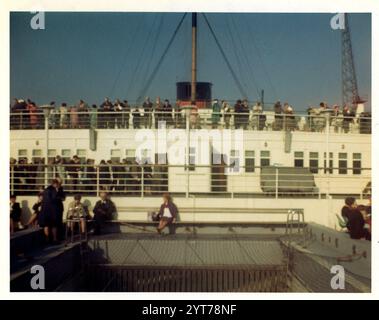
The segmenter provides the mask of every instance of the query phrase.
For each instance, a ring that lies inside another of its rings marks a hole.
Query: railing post
[[[275,167],[275,198],[278,199],[278,167]]]
[[[48,163],[48,159],[49,141],[49,125],[48,127],[49,119],[49,113],[47,109],[44,115],[45,115],[45,158],[44,175],[45,179],[44,183],[44,187],[45,189],[48,185],[48,169],[47,167]]]
[[[12,164],[10,167],[10,177],[11,175],[10,188],[11,194],[14,194],[14,167]]]
[[[330,134],[330,115],[331,114],[327,113],[326,118],[326,160],[326,164],[327,172],[326,170],[327,180],[327,195],[329,198],[330,190],[330,152],[329,148]],[[319,193],[321,192],[319,188]]]
[[[99,178],[99,166],[97,166],[96,169],[96,193],[99,198],[99,194],[100,196],[99,192],[100,187]]]
[[[141,196],[143,199],[144,195],[144,166],[141,166],[141,170],[142,168],[141,173]]]

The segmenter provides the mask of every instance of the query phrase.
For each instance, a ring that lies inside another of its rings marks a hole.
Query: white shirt
[[[163,217],[172,218],[172,215],[168,207],[164,208],[164,210]]]

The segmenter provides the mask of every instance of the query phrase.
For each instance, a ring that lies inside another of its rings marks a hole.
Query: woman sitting
[[[75,195],[74,197],[74,201],[69,204],[67,215],[67,220],[68,220],[67,224],[69,229],[73,232],[74,224],[71,220],[80,220],[80,231],[83,233],[87,232],[86,231],[86,221],[88,214],[86,208],[81,202],[81,195]]]
[[[157,228],[158,233],[162,233],[160,232],[168,225],[176,221],[177,215],[178,215],[178,211],[177,207],[173,202],[171,197],[169,193],[164,193],[163,196],[163,203],[160,208],[159,213],[160,221],[159,219],[159,224]]]

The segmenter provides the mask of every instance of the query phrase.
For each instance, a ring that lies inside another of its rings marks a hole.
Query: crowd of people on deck
[[[147,162],[143,164],[138,163],[135,159],[131,160],[125,159],[102,160],[96,165],[94,159],[89,159],[83,160],[76,155],[71,158],[64,158],[58,155],[49,159],[46,170],[45,162],[44,158],[35,158],[31,161],[22,157],[18,160],[11,158],[10,160],[11,184],[16,194],[20,190],[24,194],[34,194],[36,190],[39,191],[44,187],[46,178],[49,181],[54,178],[60,179],[66,186],[67,192],[72,193],[79,192],[91,194],[96,192],[98,184],[108,191],[112,191],[121,194],[141,194],[142,191],[147,195],[154,193],[167,191],[168,183],[167,166],[155,164],[153,170],[153,165]],[[143,180],[143,190],[140,188]]]
[[[66,194],[63,188],[62,181],[58,179],[53,179],[48,187],[38,194],[37,199],[32,208],[33,211],[27,223],[23,224],[22,213],[22,209],[16,195],[10,195],[10,230],[11,234],[17,231],[30,227],[38,227],[43,228],[44,234],[46,239],[46,243],[58,244],[63,237],[64,215],[64,202],[66,198]],[[99,199],[92,208],[92,215],[89,211],[89,205],[83,202],[81,194],[75,194],[72,201],[68,205],[65,221],[67,230],[72,233],[75,232],[74,227],[74,222],[78,222],[78,231],[83,234],[88,232],[87,223],[91,223],[91,231],[95,235],[100,235],[105,222],[115,219],[117,215],[117,209],[108,192],[103,190],[99,195]],[[170,194],[166,192],[163,195],[163,202],[155,216],[155,221],[159,221],[156,232],[161,233],[164,228],[168,225],[175,222],[178,216],[178,208],[174,203]]]
[[[164,121],[166,127],[179,128],[185,128],[186,124],[185,118],[186,114],[179,99],[173,106],[167,98],[163,102],[158,96],[154,103],[147,96],[142,105],[132,107],[127,100],[116,99],[114,102],[107,98],[99,106],[95,104],[90,106],[82,99],[75,105],[69,106],[64,102],[57,106],[54,101],[47,105],[39,106],[29,99],[16,99],[10,109],[11,114],[10,123],[11,129],[42,129],[45,125],[44,110],[49,110],[48,125],[50,129],[86,129],[90,128],[109,129],[147,128],[158,127],[160,121]],[[330,124],[336,132],[349,132],[353,123],[359,123],[360,133],[371,133],[371,113],[364,112],[357,116],[355,108],[347,105],[343,107],[336,105],[329,107],[327,103],[322,102],[316,107],[308,107],[307,112],[307,118],[296,115],[293,107],[286,101],[283,105],[279,100],[273,105],[274,121],[269,123],[266,111],[261,102],[249,103],[247,99],[238,99],[234,105],[225,100],[214,99],[211,104],[211,114],[208,122],[200,117],[195,104],[192,102],[193,110],[190,116],[190,124],[192,128],[201,128],[210,124],[212,128],[224,127],[228,128],[260,130],[268,129],[275,130],[285,130],[324,131],[326,127],[326,115],[329,115],[331,120]]]

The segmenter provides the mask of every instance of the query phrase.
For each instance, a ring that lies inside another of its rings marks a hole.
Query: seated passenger
[[[38,198],[36,203],[34,204],[32,208],[33,212],[27,224],[29,226],[37,226],[38,224],[38,215],[40,214],[42,205],[43,194],[41,191],[38,195]]]
[[[157,228],[158,233],[162,233],[161,232],[167,225],[175,222],[178,214],[178,210],[176,205],[173,202],[171,197],[169,193],[164,193],[163,196],[163,203],[160,208],[159,213],[159,217],[160,219],[159,224]]]
[[[66,219],[69,220],[80,220],[80,231],[83,233],[87,232],[86,231],[86,222],[88,215],[86,208],[81,202],[81,195],[78,194],[74,196],[74,201],[69,204]],[[68,221],[67,224],[69,229],[73,232],[74,224],[72,221]]]
[[[21,223],[21,213],[22,213],[20,205],[17,201],[16,203],[16,195],[11,195],[10,198],[10,229],[11,235],[15,230],[19,229],[18,230],[24,229],[24,228]]]
[[[355,198],[353,197],[347,197],[345,200],[345,206],[341,209],[341,214],[347,221],[347,228],[352,239],[359,239],[364,238],[368,240],[371,240],[368,230],[364,228],[365,226],[365,222],[362,213],[358,210]]]
[[[94,234],[98,235],[101,234],[101,228],[104,222],[108,220],[111,220],[114,213],[116,213],[116,208],[113,202],[110,200],[107,192],[102,191],[100,194],[100,200],[97,201],[93,210],[95,227]]]

